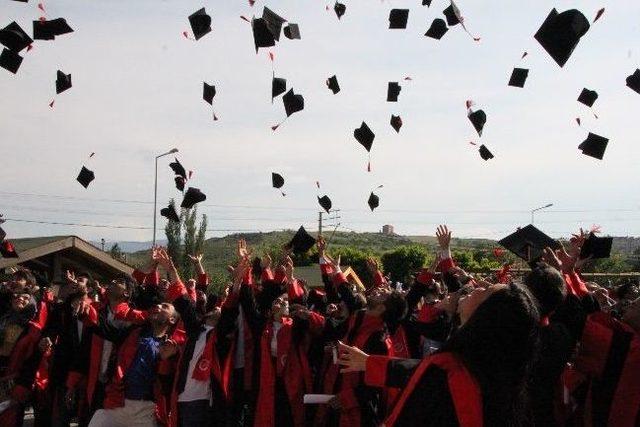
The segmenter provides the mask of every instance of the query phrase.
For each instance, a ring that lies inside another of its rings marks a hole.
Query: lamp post
[[[178,148],[174,148],[169,151],[159,155],[155,156],[155,168],[154,191],[154,205],[153,228],[153,246],[157,245],[156,244],[156,234],[157,212],[157,186],[158,164],[158,159],[167,155],[173,154],[178,152]]]
[[[531,223],[533,226],[534,222],[534,213],[537,211],[548,208],[553,206],[553,203],[551,203],[544,206],[531,210]]]

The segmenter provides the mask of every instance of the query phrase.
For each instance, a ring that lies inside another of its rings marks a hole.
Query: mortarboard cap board
[[[422,5],[425,6],[430,7],[432,0],[422,0]]]
[[[212,31],[211,25],[212,19],[206,12],[204,7],[188,17],[191,27],[193,33],[196,40],[198,40],[207,34]]]
[[[401,87],[398,82],[388,82],[387,102],[397,102],[401,89]]]
[[[176,157],[174,162],[169,163],[170,168],[173,170],[175,174],[185,179],[187,179],[187,174],[185,169],[178,160]]]
[[[297,254],[305,253],[315,245],[316,239],[311,236],[305,229],[302,225],[292,239],[286,247],[290,249]]]
[[[514,254],[527,262],[532,263],[537,261],[543,256],[543,251],[547,246],[556,251],[562,247],[559,243],[532,225],[528,225],[520,229],[499,241],[498,243]]]
[[[360,127],[354,130],[354,136],[357,141],[362,145],[363,145],[368,152],[370,151],[375,137],[375,135],[364,121],[363,121]]]
[[[567,10],[559,14],[554,7],[534,37],[557,63],[562,67],[565,65],[582,36],[589,30],[590,26],[589,22],[585,16],[579,11],[575,9]]]
[[[425,34],[425,36],[438,40],[439,40],[445,35],[448,30],[448,28],[444,20],[440,18],[435,18],[430,27]]]
[[[29,36],[16,22],[12,22],[1,30],[0,31],[0,43],[9,49],[17,53],[29,46],[34,41]]]
[[[613,238],[611,237],[597,237],[594,233],[590,233],[589,237],[587,238],[582,247],[580,255],[580,259],[585,259],[590,257],[593,259],[609,258],[611,253]]]
[[[14,246],[11,242],[7,241],[3,241],[0,245],[0,254],[1,254],[3,258],[19,258],[19,256]]]
[[[379,196],[378,196],[372,192],[371,193],[368,200],[368,204],[372,212],[373,211],[379,206]]]
[[[63,35],[74,31],[68,24],[64,18],[57,18],[52,20],[43,20],[33,21],[33,38],[36,40],[54,40],[56,36]]]
[[[257,53],[259,48],[270,47],[275,46],[275,40],[272,34],[269,29],[266,21],[262,18],[253,18],[251,23],[253,32],[255,49]]]
[[[409,13],[409,9],[391,9],[389,16],[389,29],[406,29]]]
[[[190,209],[196,204],[206,200],[206,195],[200,191],[200,189],[192,187],[189,187],[187,191],[184,196],[181,206],[183,208]]]
[[[392,115],[391,118],[390,123],[394,130],[399,133],[401,128],[403,124],[401,117],[399,116]]]
[[[337,2],[336,2],[334,6],[334,10],[339,20],[343,15],[344,15],[346,11],[346,7],[344,4]]]
[[[176,186],[176,189],[182,192],[184,191],[184,188],[186,183],[186,179],[180,176],[177,176],[173,178]]]
[[[285,181],[283,177],[279,174],[274,172],[272,174],[272,186],[277,189],[279,189],[284,185]]]
[[[293,87],[283,97],[283,102],[285,107],[285,111],[288,118],[292,114],[304,109],[304,99],[302,95],[298,94],[294,94]]]
[[[483,128],[486,123],[487,118],[486,113],[482,110],[478,110],[471,113],[467,116],[478,133],[479,136],[482,136]]]
[[[56,94],[59,94],[71,88],[72,87],[71,74],[66,74],[58,69],[57,73],[56,84]]]
[[[286,91],[286,79],[282,78],[277,78],[273,74],[272,81],[272,99],[278,96]]]
[[[443,12],[446,18],[448,26],[454,26],[460,23],[460,22],[456,14],[452,4],[450,4]]]
[[[77,180],[84,188],[88,188],[89,184],[95,179],[95,175],[94,172],[88,169],[84,166],[83,166],[77,178]]]
[[[636,71],[631,75],[626,78],[626,85],[630,88],[636,92],[640,94],[640,69],[636,69]]]
[[[529,70],[521,68],[514,68],[512,74],[508,83],[508,86],[523,88],[528,77]]]
[[[577,100],[579,102],[589,107],[592,107],[596,100],[597,100],[598,96],[597,92],[584,88],[580,94]]]
[[[318,197],[318,201],[321,207],[328,213],[332,207],[332,202],[330,198],[326,195],[322,196],[324,197]]]
[[[179,223],[180,219],[178,214],[175,208],[175,206],[171,205],[160,210],[160,215],[166,218],[170,221]]]
[[[215,85],[209,85],[208,83],[204,82],[203,83],[203,99],[208,103],[212,105],[213,99],[214,98],[216,94],[216,90]]]
[[[274,40],[279,41],[281,31],[283,23],[287,21],[275,13],[265,6],[263,10],[262,18],[265,22],[268,29],[273,36]]]
[[[285,36],[286,37],[291,40],[296,39],[301,39],[300,31],[299,28],[298,24],[292,23],[288,23],[288,24],[285,28],[284,26],[283,32]]]
[[[326,80],[327,87],[334,93],[332,94],[338,94],[336,93],[340,92],[340,88],[336,75],[333,76]]]
[[[583,154],[597,159],[602,160],[609,141],[610,140],[606,138],[593,133],[589,133],[586,140],[581,143],[578,148],[582,150]]]
[[[494,156],[490,151],[485,145],[481,145],[479,149],[479,152],[482,159],[486,161],[490,159],[494,158]]]
[[[14,74],[16,74],[19,69],[23,59],[19,54],[5,47],[0,55],[0,67],[4,68]]]

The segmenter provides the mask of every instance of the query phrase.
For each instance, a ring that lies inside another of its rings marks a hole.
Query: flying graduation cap
[[[336,1],[336,2],[334,5],[334,11],[336,14],[339,20],[340,20],[343,15],[345,14],[346,10],[346,6],[343,4]]]
[[[192,187],[189,187],[183,198],[181,205],[182,208],[190,209],[196,204],[206,200],[206,195],[200,191],[200,189]]]
[[[276,125],[272,126],[272,130],[274,131],[291,116],[291,115],[304,109],[304,99],[302,95],[294,93],[293,88],[292,88],[282,97],[283,101],[287,118],[286,118],[281,122]]]
[[[567,10],[559,14],[554,7],[550,13],[534,36],[534,37],[548,53],[560,67],[564,66],[578,44],[582,36],[586,34],[590,27],[589,21],[581,12],[575,9]]]
[[[333,75],[333,76],[327,79],[326,84],[329,89],[334,93],[332,94],[338,94],[336,93],[340,92],[340,88],[336,75]]]
[[[19,69],[23,59],[18,53],[11,50],[7,48],[3,48],[2,52],[0,54],[0,67],[1,67],[14,74],[16,74]]]
[[[74,32],[74,31],[68,24],[64,18],[58,18],[51,20],[41,19],[33,22],[33,38],[36,40],[55,40],[55,37],[58,36]]]
[[[517,256],[529,263],[535,263],[543,256],[543,250],[547,247],[556,250],[562,247],[559,243],[532,225],[527,226],[519,229],[510,235],[502,239],[498,243]]]
[[[171,204],[166,207],[161,209],[160,214],[161,216],[166,218],[170,221],[178,223],[180,222],[180,219],[178,214],[173,204]]]
[[[479,147],[479,153],[482,159],[486,161],[490,160],[490,159],[494,158],[494,156],[487,147],[483,144]]]
[[[378,207],[380,203],[380,199],[378,195],[377,195],[372,191],[368,199],[367,203],[370,208],[372,212]],[[376,188],[381,188],[384,186],[382,185],[381,185]]]
[[[370,161],[370,152],[373,142],[375,138],[375,135],[365,122],[363,121],[360,127],[354,130],[354,136],[357,141],[366,149],[369,154],[369,160],[367,170],[369,171],[371,170]]]
[[[58,69],[57,73],[56,84],[56,94],[59,94],[71,88],[72,87],[71,74],[66,74]]]
[[[192,32],[196,40],[200,39],[204,36],[212,31],[211,25],[212,19],[206,12],[204,7],[190,15],[188,19],[191,27]]]
[[[636,69],[636,71],[631,75],[626,78],[626,85],[637,93],[639,93],[640,95],[640,69]]]
[[[261,18],[253,18],[251,22],[253,31],[255,48],[257,53],[259,48],[264,47],[270,47],[275,46],[275,42],[279,41],[283,23],[287,21],[275,13],[265,6]]]
[[[598,96],[597,92],[584,88],[580,94],[577,100],[579,102],[589,107],[592,107],[596,100],[597,100]]]
[[[279,173],[272,172],[271,176],[272,182],[272,187],[277,189],[281,191],[282,196],[285,196],[285,194],[281,189],[284,185],[285,181],[281,174],[277,174]]]
[[[325,195],[321,197],[318,196],[318,202],[323,209],[324,209],[328,214],[332,207],[332,202],[330,198],[326,195]]]
[[[594,232],[591,232],[581,248],[580,259],[588,259],[586,258],[596,259],[609,258],[611,253],[613,238],[611,237],[597,237]]]
[[[13,52],[18,53],[33,43],[33,41],[25,31],[15,22],[13,22],[0,30],[0,43]]]
[[[401,89],[401,87],[398,82],[389,82],[388,85],[387,98],[387,102],[397,102]]]
[[[432,0],[422,0],[422,5],[425,6],[430,7]]]
[[[440,40],[446,33],[449,30],[444,20],[440,18],[435,18],[430,27],[425,34],[425,36],[438,40]]]
[[[523,88],[528,77],[529,71],[528,69],[520,68],[515,67],[513,70],[512,74],[508,83],[508,86]]]
[[[309,250],[315,245],[316,239],[311,236],[305,229],[302,225],[292,239],[285,247],[293,251],[293,253],[298,254],[306,253]]]
[[[292,23],[288,23],[288,25],[283,29],[283,33],[288,39],[292,40],[297,39],[301,39],[300,31],[299,28],[298,24]]]
[[[409,13],[409,9],[391,9],[389,16],[389,29],[406,29]]]
[[[208,83],[204,82],[203,83],[203,100],[209,104],[213,107],[213,100],[216,94],[216,90],[215,85],[209,85]],[[218,120],[218,118],[214,111],[212,109],[213,118],[214,122]]]
[[[286,79],[282,78],[279,78],[275,77],[275,73],[273,73],[272,82],[272,102],[273,104],[273,99],[278,96],[285,92],[286,92]]]
[[[401,128],[403,124],[403,122],[400,116],[398,116],[392,115],[391,118],[390,123],[393,129],[398,133],[399,133]]]
[[[446,19],[448,26],[454,26],[460,23],[460,21],[454,9],[453,4],[450,4],[443,12],[444,15]]]
[[[587,137],[578,147],[582,152],[583,154],[597,159],[602,160],[609,141],[609,139],[590,132]]]
[[[471,101],[467,101],[467,107],[468,109],[467,114],[468,118],[474,127],[480,137],[482,136],[483,129],[487,119],[486,113],[480,109],[475,111],[474,112],[472,108],[473,104]]]
[[[88,169],[84,166],[83,166],[78,176],[77,175],[77,180],[85,189],[88,188],[89,184],[95,179],[95,175],[94,172]]]
[[[178,160],[176,157],[174,162],[169,163],[170,168],[172,169],[175,174],[185,179],[186,181],[187,177],[187,173],[185,169]]]

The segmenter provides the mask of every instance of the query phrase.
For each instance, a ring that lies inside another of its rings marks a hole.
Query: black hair
[[[528,403],[527,383],[531,366],[535,359],[539,347],[538,334],[540,314],[534,298],[525,287],[517,284],[510,284],[506,288],[495,291],[479,306],[468,320],[453,335],[441,351],[449,351],[460,356],[467,368],[478,382],[482,393],[484,425],[501,425],[518,426],[527,424],[530,413]]]
[[[24,269],[21,269],[16,271],[13,275],[14,280],[24,280],[28,283],[25,285],[28,287],[36,286],[37,283],[36,278],[32,272],[28,270]]]
[[[625,299],[629,293],[633,291],[636,285],[632,282],[630,281],[626,281],[626,282],[620,285],[616,288],[615,289],[616,296],[620,299]]]
[[[114,281],[122,283],[125,285],[126,291],[130,299],[132,297],[137,286],[137,283],[133,277],[129,275],[123,274],[116,277]]]
[[[457,276],[450,272],[442,273],[442,282],[446,287],[450,293],[457,292],[464,285]]]
[[[536,299],[538,303],[538,307],[542,316],[546,316],[553,312],[566,298],[567,291],[564,279],[558,270],[545,263],[540,262],[536,264],[529,274],[524,278],[524,283]]]
[[[408,307],[406,299],[402,293],[397,291],[392,291],[385,299],[383,303],[385,310],[382,316],[385,323],[390,329],[394,330],[402,319],[407,315]]]
[[[76,274],[76,278],[87,278],[89,282],[93,282],[93,278],[91,274],[87,271],[81,271],[80,273]]]

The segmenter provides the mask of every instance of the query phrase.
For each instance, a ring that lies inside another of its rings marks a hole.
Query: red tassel
[[[468,143],[475,146],[477,146],[477,144],[475,142],[471,141]]]
[[[251,7],[253,7],[254,6],[256,1],[254,0],[249,0],[248,2]]]
[[[592,110],[592,113],[595,118],[595,119],[599,119],[598,115],[594,112]]]
[[[476,43],[477,42],[481,41],[481,38],[479,37],[473,37],[473,39]]]
[[[53,108],[55,101],[56,100],[52,100],[49,104],[49,107],[52,108]]]
[[[284,197],[287,195],[285,193],[281,191],[282,196]]]
[[[240,18],[249,23],[251,22],[249,19],[244,16],[240,16]]]
[[[581,120],[579,117],[575,119],[578,125],[581,126]]]
[[[42,15],[39,19],[39,21],[43,23],[46,22],[46,18],[43,16]]]
[[[326,11],[329,11],[329,7],[328,4],[325,8]]]
[[[528,54],[529,53],[525,51],[521,57],[521,60],[525,58]]]
[[[278,125],[275,125],[271,127],[272,131],[276,131],[280,125],[281,124],[276,124]]]
[[[190,39],[189,35],[187,31],[183,31],[182,35],[183,33],[183,35],[186,39]]]
[[[470,99],[466,101],[466,108],[469,109],[474,105],[474,104],[473,100],[470,100]]]
[[[367,167],[367,172],[371,172],[371,163],[369,159]]]
[[[319,190],[320,188],[320,186],[319,181],[316,181],[316,185]]]
[[[31,51],[33,49],[33,45],[31,44],[27,46],[27,52]]]
[[[604,14],[605,10],[605,8],[601,8],[597,13],[593,22],[594,23]]]
[[[89,157],[90,158],[92,158],[95,154],[95,152],[92,152]]]
[[[218,118],[214,112],[213,114],[213,119],[214,121],[218,121]]]
[[[596,234],[601,232],[601,226],[597,225],[593,224],[589,232]]]
[[[44,13],[46,13],[43,3],[38,3],[37,7]]]
[[[273,62],[274,60],[274,56],[275,56],[273,52],[270,51],[268,54],[271,61]]]
[[[407,76],[403,78],[405,79],[403,80],[408,81],[412,81],[413,79],[409,76]]]
[[[191,169],[188,173],[188,179],[192,179],[191,178],[193,174],[193,172]]]

